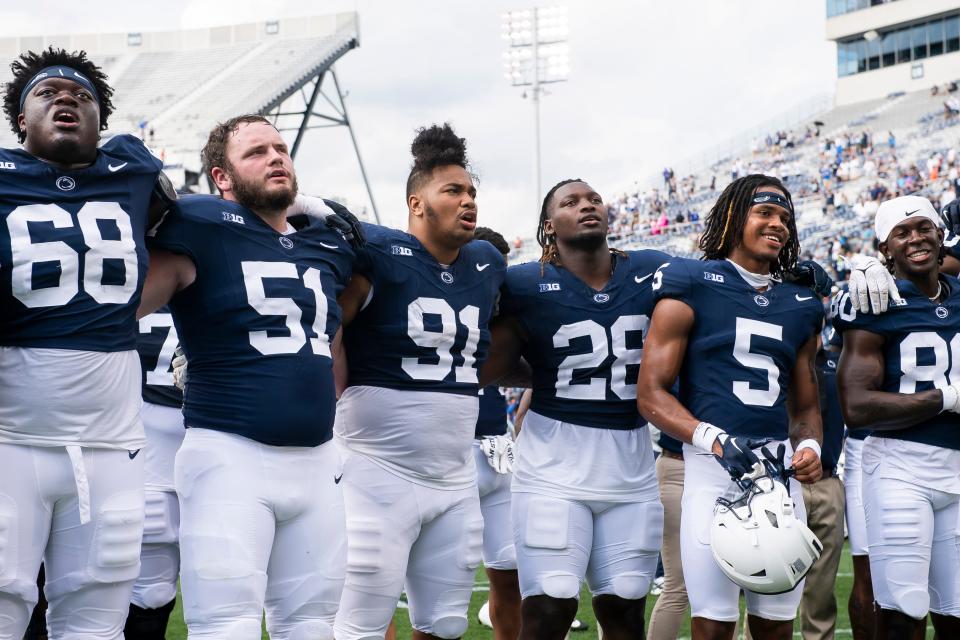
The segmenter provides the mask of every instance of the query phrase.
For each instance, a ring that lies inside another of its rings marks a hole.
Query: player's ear
[[[20,113],[17,118],[18,126],[21,132],[26,132],[25,115],[22,113]]]
[[[549,218],[544,221],[544,231],[545,235],[550,236],[554,235],[555,231],[552,222]]]
[[[220,167],[214,167],[210,169],[210,174],[215,186],[222,193],[232,190],[232,179],[229,173]]]
[[[407,200],[409,213],[418,216],[423,216],[424,212],[424,202],[416,193],[408,195]]]

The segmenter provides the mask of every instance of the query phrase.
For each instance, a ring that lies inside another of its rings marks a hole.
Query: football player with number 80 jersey
[[[920,196],[902,196],[883,203],[876,212],[875,225],[879,248],[894,273],[902,300],[880,317],[854,312],[849,294],[841,294],[833,324],[844,334],[839,374],[841,401],[849,427],[872,429],[861,448],[862,493],[873,590],[879,609],[876,619],[876,637],[883,640],[914,637],[922,631],[928,610],[939,638],[960,637],[960,416],[960,280],[937,272],[944,255],[941,223],[929,200]]]
[[[819,456],[822,429],[815,364],[817,337],[823,322],[823,306],[817,292],[784,280],[795,266],[799,250],[792,202],[782,182],[769,176],[749,175],[730,183],[712,209],[701,242],[705,260],[674,259],[655,273],[653,287],[656,304],[647,337],[637,385],[640,413],[664,431],[684,442],[684,484],[680,533],[682,562],[691,607],[693,639],[730,640],[738,617],[740,585],[729,579],[715,562],[709,539],[716,499],[737,488],[730,481],[753,471],[759,460],[751,450],[760,439],[782,441],[787,453],[783,463],[792,465],[797,477],[789,481],[796,515],[806,519],[798,481],[815,482],[822,473]],[[745,589],[750,628],[755,638],[790,638],[803,586],[777,595],[764,595]],[[810,566],[802,563],[793,568],[799,580]],[[679,377],[679,395],[671,392]]]
[[[332,624],[342,588],[345,548],[339,457],[331,440],[335,400],[330,343],[341,323],[336,298],[350,277],[355,253],[345,239],[313,216],[285,217],[297,190],[291,159],[280,133],[261,116],[240,116],[214,127],[203,152],[206,168],[224,197],[192,196],[182,199],[161,222],[150,242],[152,261],[141,312],[149,312],[168,299],[183,349],[190,360],[190,378],[185,390],[184,419],[188,429],[175,461],[174,479],[180,503],[181,582],[185,618],[191,638],[259,639],[264,606],[270,636],[277,639],[332,638]]]
[[[139,416],[140,401],[135,314],[147,265],[144,236],[162,166],[139,139],[119,135],[98,148],[98,140],[112,110],[111,90],[103,73],[84,54],[52,49],[24,54],[12,64],[13,78],[5,87],[4,112],[24,149],[0,149],[0,531],[0,639],[21,639],[37,599],[36,578],[42,557],[46,568],[47,625],[51,636],[113,640],[121,634],[137,572],[143,517],[143,430]]]
[[[365,258],[357,262],[357,275],[343,296],[345,358],[348,364],[346,387],[337,405],[336,436],[345,453],[343,479],[348,531],[347,576],[335,630],[337,640],[366,640],[383,637],[402,591],[406,588],[414,637],[458,638],[467,630],[467,612],[475,572],[481,558],[483,524],[471,445],[478,414],[478,366],[486,358],[489,341],[488,325],[505,271],[504,257],[488,242],[472,240],[477,219],[476,190],[467,167],[465,143],[448,125],[422,128],[413,143],[414,165],[407,181],[409,233],[368,225]]]
[[[619,638],[643,636],[645,597],[655,572],[662,531],[662,507],[659,500],[650,435],[637,411],[635,381],[652,302],[651,285],[654,272],[670,258],[660,251],[612,251],[608,248],[606,210],[598,193],[582,180],[566,180],[553,187],[544,198],[537,237],[545,251],[541,261],[509,267],[502,291],[499,316],[494,324],[492,354],[484,369],[484,383],[511,372],[522,354],[532,370],[532,401],[515,448],[512,516],[523,608],[523,628],[531,637],[564,638],[576,613],[581,583],[585,576],[594,596],[593,607],[606,635]]]

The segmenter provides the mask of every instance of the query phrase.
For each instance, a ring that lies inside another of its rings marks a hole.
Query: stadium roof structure
[[[333,64],[359,45],[358,14],[350,12],[184,30],[0,38],[0,59],[11,60],[25,50],[37,51],[52,45],[69,50],[83,49],[104,70],[115,90],[113,114],[105,138],[122,133],[139,134],[163,159],[175,182],[187,183],[200,172],[200,151],[213,124],[243,113],[260,113],[272,120],[281,131],[292,137],[291,155],[295,156],[310,129],[340,126],[348,128],[375,217],[379,217]],[[0,146],[17,146],[12,131],[0,129]],[[11,80],[8,65],[1,65],[0,84]]]

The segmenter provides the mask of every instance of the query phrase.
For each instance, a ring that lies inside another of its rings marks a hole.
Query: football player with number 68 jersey
[[[272,639],[332,638],[332,625],[343,582],[345,543],[339,457],[331,440],[335,400],[330,344],[341,323],[337,297],[351,276],[355,253],[344,237],[315,217],[286,215],[298,191],[290,155],[280,133],[262,116],[238,116],[214,127],[203,152],[205,167],[223,196],[184,197],[168,214],[150,239],[151,263],[141,314],[168,301],[180,340],[191,366],[184,398],[184,419],[187,431],[175,461],[174,480],[180,504],[181,583],[185,618],[191,638],[259,639],[264,608]]]
[[[11,65],[13,79],[5,85],[4,112],[23,149],[0,149],[0,532],[0,639],[21,639],[37,599],[36,579],[42,558],[45,564],[48,629],[51,637],[112,640],[121,636],[139,563],[144,508],[143,459],[144,434],[140,419],[140,366],[136,351],[136,311],[148,263],[144,239],[153,204],[164,204],[165,197],[154,197],[163,165],[138,139],[122,134],[98,148],[99,132],[107,128],[113,92],[100,68],[79,54],[51,48],[40,53],[26,52]]]
[[[879,248],[896,279],[902,300],[879,317],[855,312],[849,294],[841,294],[833,324],[844,334],[839,373],[841,401],[848,426],[872,430],[863,443],[860,460],[870,571],[877,605],[876,637],[883,640],[912,637],[921,632],[929,610],[938,638],[960,637],[960,415],[960,280],[937,272],[944,258],[943,235],[939,218],[928,200],[920,196],[903,196],[883,203],[876,212],[875,225]]]
[[[822,429],[815,364],[817,338],[824,319],[820,294],[786,280],[796,264],[799,247],[790,193],[776,178],[751,174],[730,183],[712,209],[701,242],[705,260],[674,259],[655,273],[652,288],[656,303],[647,337],[637,385],[639,411],[665,432],[683,441],[685,466],[680,537],[682,562],[691,608],[694,640],[730,640],[735,629],[741,586],[729,579],[715,562],[709,539],[716,498],[736,489],[731,481],[753,472],[760,461],[751,449],[763,442],[780,441],[786,446],[785,464],[792,465],[796,477],[790,481],[794,512],[804,521],[802,496],[797,481],[814,482],[823,474],[819,458]],[[758,638],[789,638],[803,588],[794,583],[794,589],[774,596],[745,590],[751,635]],[[810,568],[807,562],[790,568],[799,579]],[[679,395],[670,392],[679,377]]]

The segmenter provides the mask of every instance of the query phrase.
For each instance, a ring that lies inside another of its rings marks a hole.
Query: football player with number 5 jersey
[[[447,125],[421,129],[412,145],[414,164],[407,182],[408,232],[367,225],[367,248],[341,301],[344,318],[343,342],[348,366],[346,386],[337,406],[336,436],[345,453],[343,479],[348,538],[346,583],[334,630],[337,640],[382,639],[405,587],[414,638],[458,638],[467,630],[467,610],[481,553],[483,528],[472,448],[478,413],[478,366],[486,358],[490,338],[488,327],[506,266],[502,255],[488,242],[473,240],[477,217],[476,190],[467,167],[465,141]]]
[[[340,309],[335,300],[350,278],[355,253],[345,239],[316,217],[285,215],[298,191],[292,161],[280,133],[262,116],[240,116],[214,127],[203,152],[206,169],[223,196],[192,196],[182,199],[163,220],[150,240],[151,262],[141,314],[168,301],[191,370],[184,397],[185,438],[175,460],[174,479],[180,506],[181,583],[185,618],[191,638],[259,639],[264,607],[270,636],[275,639],[332,638],[332,625],[343,582],[345,543],[339,457],[331,440],[335,399],[330,344],[340,325]]]
[[[731,481],[754,471],[759,459],[750,449],[772,439],[785,444],[785,463],[793,466],[797,480],[790,479],[795,513],[804,520],[802,496],[796,481],[815,482],[822,473],[819,455],[822,428],[815,365],[817,339],[823,320],[821,297],[807,287],[785,281],[796,264],[799,247],[790,195],[777,178],[752,174],[736,180],[724,190],[711,212],[701,243],[705,261],[674,259],[655,273],[652,286],[656,303],[647,337],[638,382],[638,404],[642,414],[661,429],[686,443],[681,525],[681,556],[692,613],[692,635],[697,640],[730,640],[739,614],[738,603],[741,587],[722,572],[711,552],[710,531],[716,498],[736,488]],[[802,587],[774,596],[745,590],[750,627],[754,638],[789,639],[802,591]],[[798,579],[808,570],[808,565],[796,567]],[[679,397],[670,392],[679,376]]]
[[[599,194],[582,180],[565,180],[550,189],[543,202],[537,238],[544,249],[542,261],[509,267],[501,296],[500,313],[494,325],[492,354],[484,369],[484,382],[512,372],[522,355],[532,370],[532,401],[515,448],[512,515],[523,608],[521,638],[564,638],[577,611],[581,583],[585,576],[593,595],[593,609],[606,637],[617,639],[643,637],[645,598],[656,569],[663,519],[649,431],[637,412],[635,382],[643,348],[643,338],[653,306],[651,287],[654,272],[670,257],[656,250],[621,252],[608,248],[606,209]]]
[[[839,373],[841,400],[848,426],[871,429],[861,449],[862,496],[864,502],[871,577],[877,605],[876,638],[886,640],[913,637],[922,631],[928,610],[939,638],[960,637],[960,415],[960,280],[937,272],[944,256],[943,235],[938,216],[928,200],[920,196],[903,196],[880,204],[874,221],[879,247],[896,279],[902,300],[879,317],[854,312],[848,293],[839,298],[834,324],[844,334]]]
[[[12,64],[13,78],[5,87],[4,112],[24,149],[0,149],[0,531],[0,639],[20,640],[37,599],[36,577],[43,558],[46,572],[47,624],[51,638],[115,639],[121,635],[137,573],[143,522],[143,429],[139,418],[140,400],[135,314],[148,263],[144,237],[163,163],[133,136],[116,136],[98,149],[99,135],[112,111],[112,91],[103,73],[84,55],[51,48],[40,53],[27,52]]]

